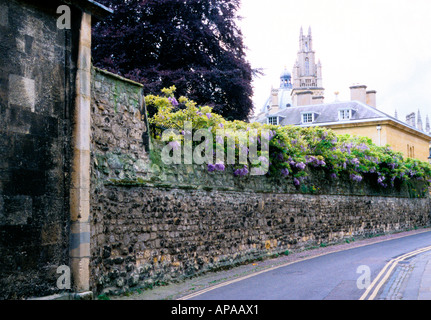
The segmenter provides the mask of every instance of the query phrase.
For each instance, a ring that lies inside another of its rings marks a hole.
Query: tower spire
[[[297,55],[297,59],[292,72],[292,104],[297,107],[304,99],[299,98],[298,94],[302,94],[302,92],[307,92],[311,91],[313,96],[315,96],[317,102],[324,94],[324,89],[322,86],[322,66],[320,60],[316,61],[315,52],[313,49],[313,42],[312,40],[311,25],[308,29],[308,35],[304,35],[303,28],[301,25],[300,29],[299,42],[299,49]]]
[[[423,131],[423,126],[421,116],[420,111],[418,108],[417,124],[417,126],[418,130]]]

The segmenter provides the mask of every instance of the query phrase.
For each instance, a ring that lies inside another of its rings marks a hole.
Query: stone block
[[[19,225],[27,225],[28,219],[32,217],[32,210],[33,202],[31,196],[19,195],[14,196],[0,196],[0,225],[16,226]]]
[[[9,105],[16,105],[30,109],[33,113],[35,110],[36,97],[35,86],[35,80],[13,74],[9,74],[9,82],[8,95]]]

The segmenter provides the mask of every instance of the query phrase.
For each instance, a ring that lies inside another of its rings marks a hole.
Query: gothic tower
[[[313,41],[310,27],[308,31],[308,35],[304,35],[302,27],[301,26],[299,40],[299,50],[297,55],[297,59],[293,67],[292,78],[292,101],[294,106],[301,105],[298,98],[298,95],[309,94],[311,93],[312,97],[312,104],[322,103],[323,99],[324,89],[322,86],[322,67],[319,59],[316,65],[315,58],[315,52],[313,49]]]

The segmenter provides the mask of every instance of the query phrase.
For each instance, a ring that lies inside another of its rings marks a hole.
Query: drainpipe
[[[82,14],[79,38],[77,69],[76,80],[76,89],[73,132],[72,137],[73,152],[72,158],[70,198],[70,245],[69,249],[73,290],[80,295],[91,295],[89,282],[90,242],[90,138],[91,129],[90,120],[91,113],[90,110],[91,94],[90,90],[91,74],[91,15],[84,12]]]
[[[377,126],[378,136],[378,146],[381,146],[381,126],[379,125]]]

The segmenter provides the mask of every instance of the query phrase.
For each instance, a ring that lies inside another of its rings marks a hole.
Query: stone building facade
[[[77,122],[76,112],[82,104],[82,97],[89,94],[82,86],[85,76],[81,71],[91,65],[88,35],[91,35],[91,14],[101,16],[107,12],[95,2],[85,1],[54,1],[39,3],[32,1],[10,0],[0,0],[0,299],[43,296],[58,292],[57,282],[57,267],[67,265],[76,276],[82,266],[80,257],[77,264],[71,263],[72,256],[78,247],[81,237],[70,231],[73,227],[71,213],[80,206],[71,205],[71,199],[79,193],[70,190],[78,190],[76,175],[82,170],[73,162],[78,146],[75,142]],[[59,28],[57,22],[63,11],[57,9],[65,5],[70,19],[66,28]],[[79,279],[74,277],[73,285],[78,285]],[[86,38],[86,44],[81,43]]]

